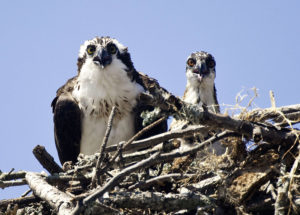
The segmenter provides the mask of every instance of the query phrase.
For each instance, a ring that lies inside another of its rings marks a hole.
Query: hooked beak
[[[98,56],[95,56],[93,60],[95,64],[100,65],[101,65],[102,68],[104,68],[112,62],[112,56],[105,50],[100,50],[97,55]]]
[[[196,67],[193,71],[194,74],[197,74],[197,78],[199,81],[200,82],[202,81],[203,77],[209,73],[205,62],[202,62],[201,64]]]

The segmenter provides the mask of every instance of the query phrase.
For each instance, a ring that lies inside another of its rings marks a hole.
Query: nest
[[[0,188],[28,184],[33,194],[14,199],[0,201],[0,210],[2,214],[154,214],[291,214],[299,214],[300,210],[299,139],[300,131],[293,126],[300,122],[300,104],[277,108],[271,95],[272,108],[249,110],[243,107],[239,114],[231,115],[227,114],[221,115],[210,113],[206,109],[187,104],[159,86],[155,80],[145,76],[145,81],[148,85],[149,93],[141,95],[141,100],[158,108],[152,113],[144,113],[145,120],[151,121],[163,117],[157,121],[149,125],[130,140],[113,146],[106,147],[105,138],[99,152],[91,156],[79,155],[77,163],[65,163],[62,168],[54,162],[53,158],[47,153],[44,147],[38,146],[33,150],[40,163],[49,171],[51,175],[22,171],[18,172],[0,173]],[[142,140],[136,140],[144,131],[164,120],[166,116],[172,116],[178,119],[188,121],[196,126],[180,130],[171,131]],[[209,137],[200,142],[195,142],[190,148],[179,150],[180,145],[174,139],[196,137],[204,129],[214,131]],[[226,149],[224,153],[216,155],[210,146],[217,141]],[[126,153],[126,150],[135,151],[134,153]],[[113,119],[113,110],[110,119],[110,124]]]

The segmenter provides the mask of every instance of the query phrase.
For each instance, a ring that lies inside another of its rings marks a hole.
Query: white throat
[[[195,84],[195,82],[191,82],[188,80],[187,82],[185,94],[183,98],[184,101],[193,104],[197,104],[201,106],[203,105],[203,103],[207,105],[208,109],[214,112],[216,112],[215,106],[217,105],[217,104],[214,97],[215,91],[214,86],[214,82],[210,80]]]

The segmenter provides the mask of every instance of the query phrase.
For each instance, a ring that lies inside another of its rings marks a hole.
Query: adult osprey
[[[186,73],[187,81],[186,88],[184,93],[183,100],[188,103],[199,105],[200,107],[205,106],[211,111],[215,113],[220,113],[219,105],[217,100],[216,89],[214,81],[216,76],[216,72],[215,67],[216,63],[212,55],[206,52],[201,51],[193,53],[189,56],[186,62]],[[188,147],[199,138],[201,142],[203,140],[208,137],[208,133],[198,135],[196,140],[194,138],[182,139],[177,139],[181,144],[181,149]],[[170,126],[170,130],[183,129],[181,128],[192,127],[188,122],[174,119]],[[219,149],[216,149],[218,154]]]
[[[137,132],[142,129],[142,120],[139,113],[147,109],[151,111],[152,107],[141,105],[138,100],[139,94],[147,90],[142,80],[133,65],[128,49],[116,40],[108,37],[96,38],[86,41],[81,45],[77,64],[78,68],[78,74],[57,90],[57,95],[52,102],[52,106],[54,115],[54,129],[56,146],[60,160],[62,164],[66,161],[76,161],[79,153],[90,155],[95,153],[100,147],[107,125],[108,118],[113,106],[117,108],[110,135],[107,145],[116,144],[130,138]],[[142,138],[162,132],[167,129],[166,121],[148,132]]]

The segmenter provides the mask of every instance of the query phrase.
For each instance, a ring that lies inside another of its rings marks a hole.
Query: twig
[[[273,119],[274,122],[278,122],[273,125],[283,127],[290,126],[291,124],[293,125],[299,123],[300,123],[300,111],[299,111],[292,113],[288,113],[283,116],[285,117],[279,116]]]
[[[278,178],[277,187],[278,187],[277,192],[277,198],[275,204],[274,203],[275,209],[275,215],[282,215],[286,214],[286,211],[289,204],[288,201],[287,194],[289,186],[289,178],[282,177],[286,174],[286,165],[285,165],[282,160],[280,168],[280,173],[281,175],[279,179]]]
[[[168,151],[168,152],[177,148],[179,147],[175,145],[170,140],[170,142],[160,143],[160,144],[145,150],[131,153],[124,154],[122,157],[122,161],[125,163],[130,163],[142,160],[143,159],[148,158],[150,155],[155,153],[159,151],[164,151],[164,152]],[[169,138],[172,139],[174,138]],[[118,160],[117,161],[118,163]]]
[[[129,154],[124,154],[122,157],[122,162],[126,163],[130,163],[140,161],[140,160],[148,158],[150,155],[159,151],[161,151],[162,146],[160,147],[156,147],[141,151],[134,152]],[[118,158],[116,161],[117,162],[119,162]]]
[[[183,174],[185,175],[178,173],[172,173],[174,174],[169,174],[156,177],[150,179],[143,182],[144,181],[141,181],[133,185],[129,186],[128,191],[133,190],[139,188],[146,188],[156,183],[159,183],[165,181],[171,181],[173,179],[180,179],[194,176],[194,174]]]
[[[12,181],[0,181],[0,188],[4,189],[8,187],[14,186],[18,186],[25,185],[27,184],[25,179],[20,179],[22,180]]]
[[[271,108],[274,108],[275,110],[276,106],[276,105],[274,93],[271,89],[269,92],[271,104]]]
[[[21,205],[19,204],[24,204],[28,205],[27,204],[40,201],[41,200],[37,197],[32,195],[31,196],[25,197],[16,198],[14,199],[0,200],[0,207],[6,207],[10,204],[16,204]]]
[[[224,129],[234,131],[246,136],[253,137],[253,130],[256,126],[260,127],[263,140],[267,142],[271,142],[278,145],[282,144],[285,145],[292,145],[297,137],[297,133],[300,133],[299,131],[293,131],[288,129],[284,130],[280,130],[272,126],[264,126],[266,125],[252,123],[246,120],[235,119],[228,116],[221,115],[217,114],[207,111],[203,111],[196,105],[191,105],[184,102],[178,98],[173,97],[171,101],[165,103],[172,103],[168,105],[164,104],[161,104],[161,101],[157,101],[156,98],[152,97],[152,101],[149,97],[151,97],[150,95],[146,95],[147,99],[159,106],[163,110],[169,112],[177,118],[189,121],[193,124],[200,124],[209,126],[213,128]]]
[[[72,198],[63,192],[57,189],[56,187],[52,186],[45,181],[44,177],[43,177],[38,174],[32,172],[28,172],[25,177],[28,184],[33,191],[35,195],[36,195],[48,203],[53,209],[57,209],[59,215],[64,214],[70,214],[74,206],[72,203]]]
[[[201,133],[205,131],[207,131],[207,127],[200,125],[190,128],[189,128],[182,130],[177,130],[166,132],[161,134],[155,135],[151,137],[136,141],[133,141],[132,144],[128,145],[124,150],[132,150],[136,151],[140,149],[151,147],[174,138],[181,138],[194,136],[196,134]],[[108,147],[105,149],[109,152],[114,151],[117,149],[117,145],[113,145]]]
[[[163,122],[168,117],[163,117],[161,118],[156,121],[145,127],[137,133],[129,140],[125,143],[123,147],[124,149],[128,148],[129,145],[134,141],[144,134],[145,132],[149,131],[149,130]]]
[[[133,141],[137,139],[141,136],[146,132],[151,129],[165,120],[166,120],[166,117],[163,117],[158,120],[147,126],[141,130],[125,143],[126,144],[121,145],[117,151],[112,157],[108,163],[107,167],[104,169],[106,169],[111,166],[111,165],[116,159],[120,153],[120,152],[129,148],[129,147],[133,142]]]
[[[3,181],[12,180],[25,178],[26,172],[27,171],[17,171],[17,172],[1,173],[0,174],[0,181]]]
[[[289,130],[279,130],[275,128],[262,125],[257,125],[248,121],[244,120],[236,119],[230,117],[212,113],[208,111],[204,111],[197,105],[193,105],[186,103],[163,88],[159,86],[157,81],[145,75],[140,74],[142,79],[150,94],[142,93],[140,98],[145,104],[149,104],[154,105],[158,107],[169,114],[173,115],[176,119],[180,119],[191,122],[193,124],[200,124],[210,126],[214,128],[222,129],[226,129],[240,133],[241,135],[245,135],[251,137],[253,136],[253,130],[255,126],[261,127],[262,139],[267,142],[272,142],[275,144],[285,144],[289,145],[293,144],[297,136],[297,135]]]
[[[107,126],[104,137],[102,143],[100,147],[100,154],[97,161],[95,169],[95,173],[92,179],[92,187],[96,187],[97,184],[100,184],[101,166],[105,156],[104,157],[104,153],[108,140],[111,130],[114,117],[116,110],[116,106],[113,106],[109,117],[108,120]]]
[[[298,167],[300,160],[300,151],[298,151],[298,155],[295,160],[289,174],[289,184],[288,193],[288,197],[291,203],[293,202],[293,196],[291,192],[291,188],[293,184],[294,180],[294,178],[295,174],[298,169]],[[290,214],[290,209],[292,208],[289,208],[289,210],[288,214]]]
[[[124,169],[118,174],[112,178],[109,182],[99,189],[97,190],[89,196],[84,199],[83,201],[83,205],[87,205],[90,202],[101,196],[106,192],[116,186],[119,181],[127,175],[137,170],[143,168],[148,167],[148,164],[154,161],[159,155],[159,153],[157,153],[147,158],[149,159],[146,159],[125,169]]]
[[[208,178],[203,180],[195,184],[193,184],[187,185],[187,188],[191,190],[200,192],[208,188],[209,187],[214,186],[219,183],[221,182],[222,178],[218,175],[210,178]]]
[[[15,169],[13,167],[8,173],[9,176]]]
[[[90,202],[100,197],[106,192],[110,190],[118,184],[118,182],[126,176],[135,171],[142,168],[146,168],[157,164],[163,162],[170,161],[177,157],[181,157],[190,154],[194,153],[198,151],[207,145],[214,142],[219,140],[220,139],[230,136],[236,136],[236,132],[226,132],[226,131],[212,137],[198,145],[184,151],[173,152],[161,154],[159,154],[159,152],[152,155],[148,158],[137,163],[124,169],[118,174],[113,177],[109,182],[102,187],[98,189],[90,195],[83,200],[83,205],[86,205]]]
[[[25,197],[26,196],[33,191],[30,189],[28,190],[20,196],[23,197]]]
[[[202,206],[215,207],[215,204],[213,199],[199,193],[195,192],[188,192],[176,194],[170,193],[167,194],[158,192],[151,192],[147,191],[145,192],[126,192],[110,193],[109,196],[104,197],[99,201],[107,201],[115,204],[122,208],[138,208],[143,209],[150,208],[154,211],[161,211],[170,212],[185,209],[192,210]]]
[[[38,145],[33,149],[33,153],[36,158],[45,169],[51,174],[63,172],[62,168],[55,162],[53,157],[47,152],[44,146]]]
[[[84,176],[78,175],[79,176],[65,175],[53,175],[45,177],[45,180],[50,183],[58,182],[69,181],[81,181],[86,182],[90,180],[90,178]]]
[[[300,105],[298,104],[295,105],[292,105],[275,108],[257,109],[251,110],[253,111],[248,112],[247,116],[248,120],[253,121],[258,121],[262,122],[269,119],[274,119],[275,122],[281,121],[282,120],[282,116],[280,113],[284,114],[288,119],[293,119],[292,117],[290,118],[288,114],[299,113],[300,109]],[[298,116],[300,115],[298,114],[297,114]]]

